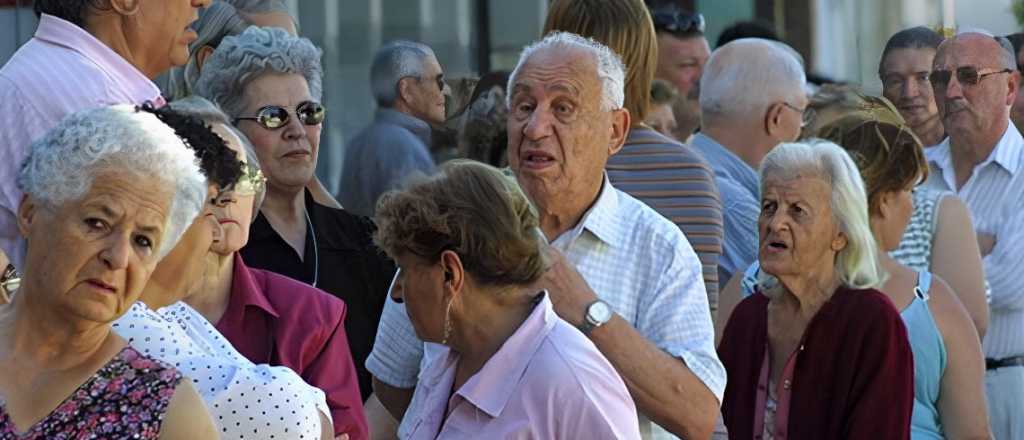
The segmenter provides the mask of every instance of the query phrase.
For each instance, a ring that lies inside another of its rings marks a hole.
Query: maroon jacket
[[[247,267],[236,252],[231,294],[228,307],[215,326],[239,352],[254,363],[288,367],[301,376],[307,383],[320,389],[325,393],[333,420],[335,435],[347,432],[352,440],[368,438],[368,430],[356,374],[343,323],[346,315],[346,305],[342,300],[308,285],[274,273]]]
[[[876,290],[852,290],[841,287],[811,320],[803,336],[803,350],[797,358],[793,379],[788,426],[788,439],[909,439],[913,400],[913,358],[902,319],[888,298]],[[718,349],[719,356],[727,370],[728,382],[722,406],[723,417],[731,439],[753,440],[758,380],[767,344],[767,297],[758,293],[741,302],[730,317]]]

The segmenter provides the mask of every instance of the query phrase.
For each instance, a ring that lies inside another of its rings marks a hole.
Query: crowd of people
[[[1024,33],[1001,37],[979,29],[943,34],[923,26],[894,33],[878,58],[882,97],[810,74],[801,55],[759,22],[728,27],[711,51],[702,17],[669,0],[552,0],[538,40],[524,47],[513,70],[490,72],[454,92],[434,51],[422,42],[400,40],[384,43],[373,57],[368,84],[378,107],[371,123],[347,144],[338,194],[331,194],[315,175],[324,117],[322,56],[279,0],[35,0],[38,30],[0,70],[0,106],[7,116],[0,134],[0,300],[0,439],[429,439],[496,438],[579,439],[1024,439],[1024,285],[1015,278],[1024,254],[1024,97],[1020,93]]]

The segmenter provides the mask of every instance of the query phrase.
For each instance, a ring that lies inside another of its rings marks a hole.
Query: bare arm
[[[213,440],[219,438],[204,402],[195,389],[190,379],[186,378],[181,381],[169,403],[166,416],[162,424],[159,436],[160,440]]]
[[[611,362],[626,384],[639,411],[661,427],[682,438],[705,439],[711,436],[719,411],[719,402],[707,385],[689,369],[685,362],[668,354],[656,346],[617,314],[610,321],[591,332],[589,336],[604,356]],[[549,255],[553,264],[542,280],[550,293],[556,313],[571,324],[578,327],[583,323],[586,306],[597,300],[597,296],[582,277],[560,253],[550,248]]]
[[[397,438],[398,422],[394,418],[382,404],[376,396],[376,394],[372,394],[365,403],[365,411],[370,428],[370,439],[375,440],[392,440]]]
[[[719,293],[719,301],[718,318],[716,321],[716,347],[720,341],[732,312],[735,308],[743,299],[741,281],[744,275],[744,271],[737,271],[722,290]]]
[[[985,287],[985,278],[981,256],[971,219],[966,207],[962,201],[954,196],[946,196],[941,201],[933,243],[930,269],[933,273],[947,282],[949,286],[962,303],[971,319],[980,338],[986,334],[989,317],[989,307],[986,300]]]
[[[372,380],[374,393],[379,401],[395,420],[401,421],[413,397],[414,389],[407,389],[394,387],[374,377]]]
[[[991,436],[984,392],[984,377],[985,371],[982,350],[979,340],[971,335],[970,330],[973,326],[968,313],[949,287],[941,278],[937,278],[930,291],[929,307],[932,312],[943,339],[947,352],[947,365],[942,377],[938,407],[941,423],[948,439],[989,439]]]

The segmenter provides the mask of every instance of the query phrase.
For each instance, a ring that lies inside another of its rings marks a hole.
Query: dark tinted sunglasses
[[[984,69],[980,70],[973,66],[964,66],[956,69],[955,72],[957,81],[962,85],[976,85],[984,78],[990,75],[1013,72],[1013,69]],[[935,70],[930,73],[929,78],[933,88],[945,88],[951,79],[954,71],[946,70]]]
[[[255,121],[266,129],[273,130],[280,128],[288,124],[291,116],[287,108],[279,106],[272,105],[261,108],[255,116],[239,117],[235,119],[235,123],[241,120],[250,120]],[[295,113],[299,121],[305,125],[318,125],[324,121],[326,109],[320,103],[312,101],[308,101],[299,104],[295,109]]]
[[[702,14],[683,11],[676,7],[664,7],[651,11],[651,15],[656,29],[676,34],[699,33],[704,34],[706,25],[705,19]]]

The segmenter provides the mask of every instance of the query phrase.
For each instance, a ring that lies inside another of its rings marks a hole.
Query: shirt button
[[[801,344],[799,348],[799,351],[804,351],[805,347],[804,344]]]
[[[785,390],[789,390],[791,387],[791,381],[787,379],[783,382],[783,386]]]

